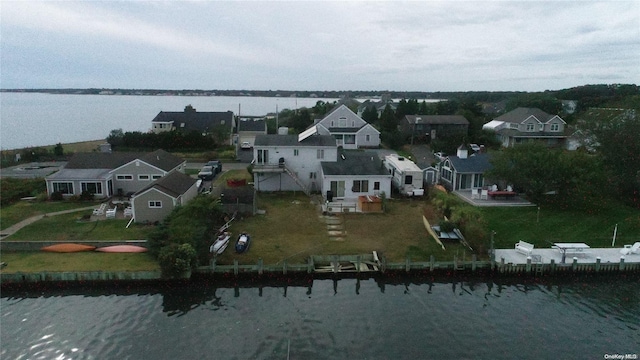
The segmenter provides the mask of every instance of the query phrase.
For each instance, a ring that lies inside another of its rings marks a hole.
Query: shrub
[[[94,198],[94,194],[91,193],[87,191],[83,191],[80,196],[79,199],[82,201],[92,201]]]
[[[160,250],[158,257],[160,267],[164,276],[171,277],[178,277],[192,270],[197,264],[197,258],[195,249],[189,244],[171,244],[164,247]]]
[[[448,221],[441,221],[439,224],[440,230],[443,232],[452,232],[456,227],[455,223]]]
[[[64,198],[62,193],[58,191],[51,193],[50,199],[53,201],[62,201]]]

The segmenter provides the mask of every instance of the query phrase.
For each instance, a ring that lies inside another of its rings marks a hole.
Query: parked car
[[[213,160],[206,163],[205,166],[210,166],[213,168],[214,176],[222,172],[222,164],[220,161],[216,160]]]
[[[469,145],[471,149],[475,152],[479,152],[481,149],[481,147],[479,145],[475,144],[471,144]]]
[[[251,149],[252,147],[251,143],[246,141],[241,143],[241,148],[244,149]]]
[[[198,174],[198,178],[199,178],[206,181],[207,180],[212,180],[215,176],[215,174],[212,166],[204,166],[200,171]]]
[[[434,152],[434,154],[433,154],[437,161],[444,161],[446,157],[446,154],[443,152]]]

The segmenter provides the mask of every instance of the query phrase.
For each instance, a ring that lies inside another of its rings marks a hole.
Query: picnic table
[[[512,191],[501,190],[497,190],[495,191],[488,191],[488,193],[489,197],[493,198],[502,197],[506,199],[508,198],[512,198],[516,196],[516,192]]]

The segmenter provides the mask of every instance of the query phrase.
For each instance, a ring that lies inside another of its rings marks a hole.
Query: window
[[[316,179],[317,177],[317,173],[315,172],[310,172],[309,174],[309,178],[312,179]]]
[[[341,117],[338,122],[338,127],[339,127],[343,128],[347,126],[347,121],[346,117]]]
[[[345,135],[344,138],[344,143],[347,144],[355,144],[356,137],[354,136],[356,135]]]
[[[260,164],[264,164],[268,163],[269,159],[268,150],[259,149],[258,151],[257,149],[257,163]]]
[[[131,175],[117,175],[116,178],[118,180],[129,181],[133,180],[133,176]]]
[[[405,178],[404,184],[408,184],[408,185],[412,184],[413,180],[413,179],[412,175],[406,175]]]
[[[352,192],[368,192],[368,180],[354,180],[353,183]]]
[[[534,131],[535,127],[534,123],[527,123],[526,127],[526,131],[530,131],[528,132]]]
[[[59,192],[63,194],[74,194],[73,187],[73,183],[69,182],[55,182],[51,185],[53,185],[53,192]]]
[[[324,159],[324,149],[318,149],[317,152],[317,159]]]
[[[138,180],[142,180],[147,181],[151,178],[150,177],[149,175],[138,175]]]
[[[366,142],[370,142],[370,135],[368,134],[365,136]]]
[[[148,207],[151,208],[162,208],[162,202],[160,201],[149,201],[148,203]]]
[[[82,192],[88,192],[92,194],[98,194],[102,195],[102,183],[98,182],[82,182],[81,185]]]
[[[299,156],[299,149],[294,149],[294,156]]]
[[[559,124],[557,123],[552,123],[550,127],[550,131],[556,132],[559,131]]]
[[[378,181],[374,182],[374,186],[373,190],[377,190],[376,191],[380,190],[380,182],[376,182]]]
[[[331,127],[334,127],[334,122],[335,121],[331,120]]]
[[[159,179],[163,176],[162,175],[156,174],[154,175],[152,175],[152,179],[155,180]]]

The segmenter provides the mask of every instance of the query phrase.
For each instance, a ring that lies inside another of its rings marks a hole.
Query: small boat
[[[97,248],[94,246],[87,245],[72,243],[61,243],[63,244],[58,244],[42,247],[41,250],[47,252],[68,253],[88,251],[92,251]]]
[[[216,254],[221,254],[224,252],[228,245],[229,241],[231,237],[231,233],[227,232],[222,232],[217,238],[210,248],[210,252]]]
[[[250,238],[249,234],[245,233],[241,233],[243,234],[240,234],[237,240],[235,247],[236,252],[238,253],[242,253],[247,251],[249,247],[250,243]]]
[[[95,251],[109,253],[140,253],[149,251],[144,247],[133,245],[112,245],[114,246],[109,246],[97,248]]]

